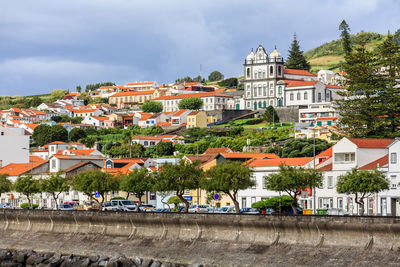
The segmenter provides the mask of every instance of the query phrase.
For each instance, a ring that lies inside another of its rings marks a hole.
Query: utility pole
[[[314,171],[316,166],[315,159],[316,154],[315,137],[315,131],[313,128],[313,165]],[[314,186],[313,191],[313,212],[315,216],[316,213],[316,193],[315,189],[316,189]]]

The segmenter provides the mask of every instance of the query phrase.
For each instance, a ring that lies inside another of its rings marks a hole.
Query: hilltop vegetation
[[[304,53],[304,55],[311,65],[311,71],[317,71],[321,69],[326,69],[335,71],[339,71],[342,63],[344,62],[344,53],[341,40],[337,39],[310,50]],[[374,51],[378,45],[382,43],[388,35],[386,35],[372,32],[365,33],[367,46],[368,50]],[[350,42],[353,47],[357,44],[358,36],[361,34],[359,33],[350,36]]]

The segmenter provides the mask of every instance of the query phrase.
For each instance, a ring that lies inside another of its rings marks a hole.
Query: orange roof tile
[[[60,141],[56,141],[49,143],[44,146],[59,144],[63,144],[67,145],[68,143]]]
[[[98,117],[92,116],[92,118],[93,118],[100,121],[106,121],[111,119],[107,117]]]
[[[173,114],[172,116],[179,116],[186,112],[187,110],[188,109],[184,109],[180,110]]]
[[[329,120],[330,122],[330,120],[335,121],[337,121],[338,117],[326,117],[322,118],[317,118],[316,121],[325,121]]]
[[[302,166],[308,163],[313,160],[313,157],[304,157],[300,158],[282,158],[262,159],[256,159],[252,161],[249,163],[249,167],[266,167],[279,166],[283,164],[285,165],[292,166]]]
[[[151,117],[149,116],[144,116],[138,121],[145,121]]]
[[[171,126],[173,124],[170,122],[160,122],[156,124],[156,126],[165,127]]]
[[[44,160],[42,161],[36,161],[28,163],[11,163],[7,165],[0,169],[0,174],[7,174],[11,176],[17,176],[22,174],[27,173],[33,169],[47,162]]]
[[[358,169],[371,170],[375,169],[379,166],[380,167],[386,166],[388,163],[388,155],[386,155],[382,157],[361,167]]]
[[[386,139],[368,138],[348,138],[349,140],[360,148],[385,148],[391,143],[395,140],[393,139]]]
[[[324,166],[317,168],[319,171],[331,171],[333,166],[333,164],[331,163],[329,164],[328,164]]]
[[[56,155],[63,155],[63,153],[64,151],[68,151],[70,154],[68,155],[90,155],[93,151],[94,153],[95,149],[83,149],[79,150],[62,150],[57,151]]]
[[[163,96],[153,99],[154,100],[165,100],[180,99],[194,97],[210,97],[214,96],[219,97],[225,97],[232,98],[232,96],[221,94],[213,92],[207,92],[203,93],[196,93],[184,94],[172,96]]]
[[[295,87],[310,86],[314,85],[319,82],[317,81],[310,81],[294,80],[284,80],[284,81],[287,85],[287,87]]]
[[[326,87],[326,88],[337,89],[342,89],[344,88],[336,85],[327,84]]]
[[[124,86],[139,86],[148,85],[152,85],[156,82],[131,82],[133,83],[128,83]]]
[[[331,147],[317,155],[316,154],[316,158],[321,157],[332,157],[333,146],[331,146]]]
[[[94,112],[97,110],[95,109],[83,109],[81,110],[76,110],[75,113],[89,113]]]
[[[217,153],[227,153],[231,152],[231,149],[229,148],[209,148],[202,154]]]
[[[280,157],[273,153],[256,153],[238,152],[230,152],[226,153],[219,153],[221,154],[226,158],[242,158],[244,159],[249,158],[247,159],[254,158],[265,158],[276,159],[280,159],[278,158]]]
[[[38,124],[33,124],[26,123],[22,124],[25,125],[29,128],[33,130],[40,125]]]
[[[316,76],[318,75],[305,70],[289,69],[284,69],[284,74],[293,75],[310,76]]]
[[[187,86],[193,86],[197,84],[199,84],[199,82],[184,82],[186,83],[182,83],[182,85]]]

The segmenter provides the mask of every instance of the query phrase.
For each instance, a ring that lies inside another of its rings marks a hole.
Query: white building
[[[21,128],[8,128],[0,126],[0,166],[4,166],[10,163],[25,163],[29,162],[29,136],[25,134],[25,130]]]
[[[202,110],[220,110],[228,108],[228,100],[232,99],[232,96],[227,95],[219,93],[212,92],[208,92],[204,93],[198,93],[184,94],[172,96],[161,96],[152,100],[160,102],[163,104],[163,112],[170,112],[179,110],[178,105],[181,100],[185,98],[196,97],[200,98],[203,102]]]

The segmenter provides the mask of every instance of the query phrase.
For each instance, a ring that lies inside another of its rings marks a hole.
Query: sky
[[[202,76],[207,77],[213,70],[220,70],[226,78],[242,76],[243,70],[243,61],[252,48],[256,48],[261,43],[269,54],[276,46],[285,58],[295,32],[302,50],[306,51],[327,42],[339,38],[338,26],[344,18],[349,25],[353,34],[363,30],[381,33],[394,32],[400,28],[400,1],[396,0],[245,0],[83,0],[76,1],[66,0],[24,0],[20,1],[0,0],[0,95],[28,95],[48,93],[55,89],[63,89],[74,91],[77,85],[109,81],[122,85],[128,82],[143,81],[155,81],[160,84],[173,82],[179,77],[200,75],[200,66],[202,66]]]

